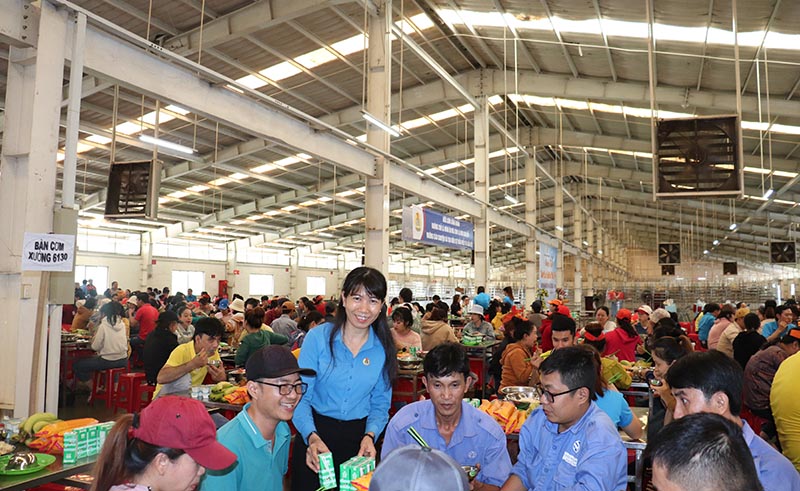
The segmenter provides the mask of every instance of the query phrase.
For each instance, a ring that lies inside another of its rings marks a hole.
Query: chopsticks
[[[413,426],[412,426],[407,429],[408,434],[420,445],[424,448],[430,448],[429,446]]]

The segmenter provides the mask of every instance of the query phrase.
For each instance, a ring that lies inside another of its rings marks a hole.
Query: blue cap
[[[227,299],[222,299],[221,301],[220,299],[218,306],[220,310],[223,310],[228,309],[229,305],[229,300]]]

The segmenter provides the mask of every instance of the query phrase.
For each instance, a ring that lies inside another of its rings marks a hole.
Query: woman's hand
[[[315,472],[319,474],[319,460],[318,458],[319,454],[329,452],[328,448],[317,433],[312,433],[308,439],[308,448],[306,454],[306,462],[308,467]]]
[[[533,367],[534,369],[539,370],[539,368],[543,360],[541,357],[541,349],[537,349],[533,354],[530,359],[530,363]]]
[[[362,438],[359,450],[357,456],[362,457],[360,456],[372,457],[376,457],[376,450],[374,444],[373,438],[369,436],[370,434],[362,436]]]

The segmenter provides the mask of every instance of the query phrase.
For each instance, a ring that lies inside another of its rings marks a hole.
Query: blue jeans
[[[88,382],[91,378],[93,371],[103,370],[111,368],[119,368],[126,367],[128,362],[128,358],[123,358],[119,360],[112,361],[106,360],[97,355],[95,356],[81,359],[75,362],[74,367],[75,377],[82,382]]]

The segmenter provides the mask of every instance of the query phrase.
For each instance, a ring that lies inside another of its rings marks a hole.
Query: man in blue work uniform
[[[480,470],[472,484],[475,491],[498,490],[508,477],[511,469],[511,462],[507,451],[505,434],[497,422],[491,417],[462,400],[473,381],[469,368],[469,361],[465,349],[457,343],[444,343],[435,347],[426,355],[423,366],[424,374],[423,382],[430,396],[430,400],[420,401],[404,406],[388,424],[382,449],[382,459],[394,450],[416,441],[406,431],[412,426],[432,448],[442,451],[462,465],[478,465]]]
[[[591,352],[578,347],[565,347],[554,351],[540,366],[542,392],[541,407],[532,413],[520,430],[520,455],[501,491],[554,491],[566,489],[588,489],[600,491],[619,491],[627,488],[627,454],[616,428],[606,414],[593,402],[596,398],[595,388],[597,373]]]

